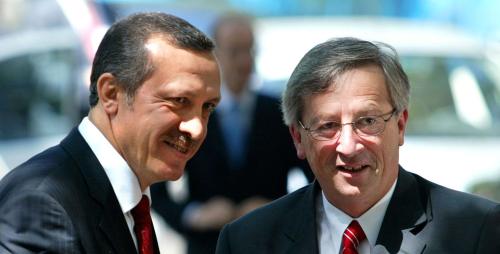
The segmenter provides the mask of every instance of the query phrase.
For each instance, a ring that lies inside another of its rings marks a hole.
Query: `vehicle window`
[[[499,127],[500,119],[499,87],[486,72],[485,62],[475,59],[468,59],[433,57],[408,57],[404,56],[401,60],[410,80],[411,86],[410,118],[407,130],[408,134],[425,135],[500,135]]]
[[[0,126],[0,139],[9,139],[25,137],[33,137],[66,132],[73,123],[72,119],[75,99],[73,94],[75,78],[72,72],[76,70],[77,58],[76,53],[68,49],[54,50],[27,54],[4,60],[0,64],[0,88],[2,92],[0,96],[0,118],[2,122]]]

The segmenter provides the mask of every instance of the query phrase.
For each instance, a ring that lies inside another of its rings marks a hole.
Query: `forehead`
[[[193,73],[214,71],[216,68],[218,72],[218,66],[214,55],[211,51],[205,52],[197,52],[190,50],[180,48],[171,44],[167,38],[160,36],[156,36],[146,40],[145,47],[148,52],[149,58],[155,69],[164,69],[161,71],[170,70],[168,73],[175,73],[180,70],[188,71]]]
[[[197,51],[185,48],[176,45],[168,35],[157,34],[159,35],[153,35],[145,41],[144,46],[148,52],[149,58],[155,61],[167,58],[174,59],[169,61],[175,65],[175,60],[182,59],[186,57],[197,55],[198,56],[202,56],[210,61],[215,61],[212,51]]]
[[[308,113],[336,112],[349,110],[352,111],[367,111],[386,110],[390,105],[390,98],[386,83],[385,77],[382,70],[379,66],[370,64],[361,66],[347,71],[339,75],[330,85],[328,89],[323,92],[309,96],[306,100],[305,107],[305,112]]]
[[[150,61],[154,67],[153,73],[148,82],[160,85],[165,88],[174,87],[177,89],[192,89],[197,86],[203,85],[218,88],[220,81],[218,65],[213,52],[197,52],[179,48],[171,44],[167,39],[160,37],[152,37],[146,41],[145,46],[148,52]]]

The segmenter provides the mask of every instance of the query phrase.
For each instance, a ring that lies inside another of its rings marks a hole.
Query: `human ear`
[[[404,136],[408,119],[408,110],[406,109],[405,108],[403,112],[399,114],[398,123],[397,121],[399,133],[399,146],[402,146],[404,143]]]
[[[298,158],[303,159],[307,158],[306,157],[305,152],[301,138],[301,134],[299,129],[298,129],[296,125],[292,124],[291,124],[289,128],[290,133],[292,137],[297,153]]]
[[[108,115],[115,115],[118,110],[119,100],[120,96],[119,95],[121,90],[115,77],[110,73],[104,73],[98,78],[97,85],[97,90],[99,98],[99,102],[104,110]]]

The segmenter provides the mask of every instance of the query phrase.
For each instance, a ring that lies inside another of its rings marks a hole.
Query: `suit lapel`
[[[424,242],[419,238],[418,234],[423,228],[432,218],[430,203],[426,194],[421,192],[414,176],[407,172],[401,168],[399,174],[398,181],[396,188],[385,215],[382,224],[376,244],[373,250],[373,254],[404,253],[423,253],[426,246]],[[288,253],[292,254],[309,253],[318,253],[316,206],[316,198],[320,190],[319,184],[315,181],[314,184],[310,185],[302,199],[296,202],[302,206],[298,209],[291,209],[291,213],[287,217],[284,224],[290,226],[284,229],[282,237],[278,237],[275,243],[276,249],[273,253]]]
[[[89,195],[99,204],[102,209],[98,211],[87,211],[93,213],[100,217],[99,227],[104,235],[111,244],[116,253],[125,253],[136,254],[136,249],[131,235],[121,209],[119,203],[106,174],[104,170],[86,142],[76,128],[61,142],[61,146],[71,155],[78,166],[88,187]]]
[[[386,212],[376,243],[375,253],[422,253],[425,248],[425,243],[417,235],[432,218],[429,205],[428,196],[421,192],[413,175],[400,168],[397,185]],[[426,212],[425,207],[429,208]]]
[[[124,216],[120,216],[122,213],[115,196],[111,191],[109,199],[111,200],[115,199],[117,202],[109,202],[107,206],[103,211],[99,227],[104,234],[107,238],[117,253],[136,253],[136,248],[125,220]]]
[[[291,209],[292,212],[288,215],[284,223],[287,227],[283,230],[283,237],[280,237],[276,243],[276,249],[273,253],[301,254],[304,253],[318,253],[316,217],[316,198],[320,189],[319,184],[316,182],[308,187],[305,194],[302,198],[303,199],[296,202],[300,205],[299,209]]]

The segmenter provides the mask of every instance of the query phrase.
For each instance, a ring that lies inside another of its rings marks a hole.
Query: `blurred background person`
[[[258,207],[287,193],[287,177],[290,170],[296,166],[308,170],[305,162],[297,158],[292,141],[282,120],[278,99],[261,94],[253,90],[255,79],[253,75],[254,65],[254,36],[251,18],[240,13],[226,13],[216,20],[212,32],[216,45],[216,53],[221,69],[223,79],[221,91],[222,99],[209,123],[207,137],[199,152],[185,168],[188,175],[187,183],[189,195],[185,203],[175,203],[170,197],[165,184],[158,184],[152,188],[153,208],[171,225],[186,236],[188,253],[214,253],[219,231],[223,225]]]
[[[257,89],[264,93],[279,95],[300,58],[314,45],[333,37],[360,37],[391,44],[397,48],[413,89],[409,110],[413,119],[408,123],[406,144],[401,151],[401,161],[415,172],[435,182],[456,190],[473,192],[494,198],[500,175],[500,98],[500,21],[497,17],[500,0],[465,0],[458,4],[454,1],[402,0],[347,1],[339,0],[276,0],[272,1],[182,0],[159,1],[152,0],[0,0],[0,98],[0,176],[38,152],[58,143],[81,118],[80,106],[87,105],[89,65],[102,36],[112,21],[138,11],[161,11],[174,14],[185,19],[207,33],[217,13],[228,10],[243,10],[255,17],[253,21],[255,36],[255,72],[263,82]],[[163,253],[184,253],[185,240],[167,227],[163,227],[167,241]],[[435,163],[431,165],[420,158],[428,158]],[[156,220],[162,225],[164,220]],[[87,107],[81,110],[86,114]]]

